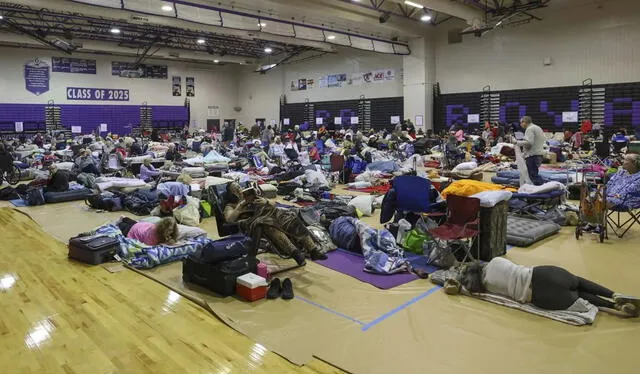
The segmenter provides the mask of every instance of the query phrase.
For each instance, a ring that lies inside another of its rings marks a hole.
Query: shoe
[[[640,313],[640,310],[634,304],[630,303],[626,303],[622,304],[616,304],[616,309],[628,316],[633,317],[638,317]]]
[[[282,298],[285,300],[289,300],[294,298],[294,294],[291,280],[287,277],[282,283]]]
[[[275,278],[271,281],[270,285],[266,298],[269,299],[275,299],[281,296],[282,290],[281,283],[279,278]]]
[[[306,262],[304,253],[298,250],[297,250],[292,253],[292,257],[300,267],[306,265]]]
[[[459,282],[453,279],[447,279],[444,286],[444,290],[447,295],[458,295],[460,291],[460,286]]]
[[[318,251],[312,251],[310,255],[311,260],[313,261],[324,260],[328,259],[328,257],[325,253]]]

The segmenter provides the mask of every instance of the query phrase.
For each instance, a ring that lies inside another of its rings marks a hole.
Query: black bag
[[[481,208],[480,213],[480,260],[489,262],[492,258],[501,256],[506,253],[507,239],[507,219],[509,208],[509,204],[505,201],[497,204],[493,207],[487,208]],[[476,247],[474,246],[471,253],[475,255]]]
[[[33,188],[27,190],[25,195],[23,198],[24,201],[27,206],[31,206],[44,205],[46,202],[44,196],[43,189],[41,188]]]
[[[7,187],[0,189],[0,200],[6,200],[4,201],[19,199],[20,197],[17,191],[17,190],[12,187]]]
[[[100,235],[96,235],[92,236],[79,236],[70,239],[68,246],[68,257],[86,263],[95,265],[105,262],[111,261],[118,250],[120,246],[118,239],[111,237]]]
[[[277,188],[277,195],[283,196],[287,196],[293,194],[293,193],[296,189],[301,187],[299,184],[290,182],[286,182],[284,183],[279,183],[278,187]]]
[[[158,200],[156,195],[156,191],[142,191],[137,191],[130,195],[124,197],[122,200],[123,207],[128,211],[134,214],[139,216],[143,216],[150,215],[151,211],[158,205]]]
[[[122,210],[122,198],[118,196],[106,196],[102,194],[95,194],[85,199],[85,203],[89,206],[94,209],[109,211],[113,212]]]
[[[234,295],[236,290],[236,281],[238,277],[251,272],[256,273],[258,261],[255,257],[244,257],[233,260],[225,261],[215,264],[211,264],[204,262],[196,256],[191,255],[183,261],[183,281],[196,284],[204,287],[222,296],[227,296]]]

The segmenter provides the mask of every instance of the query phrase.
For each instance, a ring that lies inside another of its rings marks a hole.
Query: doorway
[[[210,133],[219,133],[220,131],[220,119],[207,119],[207,132]]]

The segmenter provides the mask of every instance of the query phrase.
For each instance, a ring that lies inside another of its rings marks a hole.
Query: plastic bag
[[[429,236],[425,234],[419,233],[416,229],[409,231],[402,244],[402,245],[407,251],[418,254],[423,254],[423,243],[429,240]]]
[[[525,184],[533,184],[529,177],[528,170],[525,159],[524,159],[521,147],[519,146],[515,146],[515,155],[516,163],[518,170],[520,174],[520,186],[523,186]]]

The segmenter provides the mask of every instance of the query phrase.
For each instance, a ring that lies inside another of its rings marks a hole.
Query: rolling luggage
[[[191,255],[183,260],[183,281],[196,284],[206,288],[222,296],[230,296],[235,294],[236,290],[236,281],[238,277],[250,273],[256,273],[258,261],[255,257],[243,257],[233,260],[220,262],[215,264],[211,264],[203,261],[201,257]]]
[[[118,239],[111,237],[100,235],[95,235],[93,236],[82,236],[71,238],[68,245],[68,257],[85,263],[95,265],[110,261],[113,259],[120,247]]]

